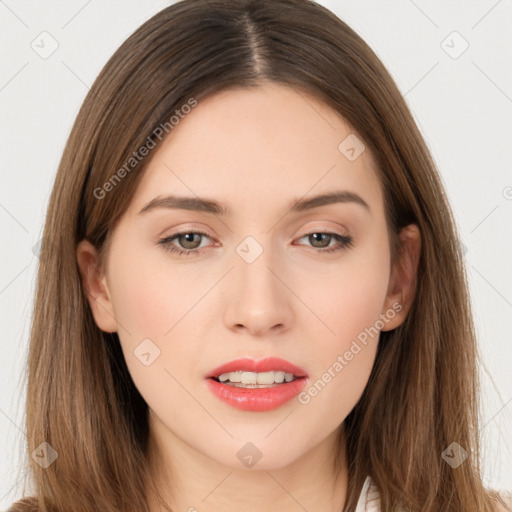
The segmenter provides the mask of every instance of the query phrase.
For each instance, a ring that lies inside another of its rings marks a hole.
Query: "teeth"
[[[219,382],[224,382],[228,384],[239,384],[239,387],[247,386],[253,386],[262,387],[274,384],[280,384],[284,382],[291,382],[297,378],[291,373],[286,373],[282,371],[277,371],[259,372],[261,373],[237,371],[239,372],[232,372],[221,374],[218,378]]]
[[[275,372],[274,373],[274,379],[276,383],[282,383],[284,380],[285,376],[285,372],[281,371],[277,371]]]
[[[257,384],[257,374],[252,372],[242,372],[241,375],[241,383],[244,384]]]
[[[256,375],[256,383],[259,384],[273,384],[275,381],[275,372],[273,371],[268,371],[270,372],[258,373]]]

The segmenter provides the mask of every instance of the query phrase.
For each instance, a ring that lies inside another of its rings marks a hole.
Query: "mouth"
[[[219,398],[233,407],[244,410],[255,411],[266,411],[279,407],[297,395],[304,388],[308,374],[301,368],[283,359],[277,358],[268,358],[258,361],[247,359],[235,360],[214,369],[206,376],[208,388]]]
[[[305,370],[283,359],[274,357],[270,357],[258,361],[247,358],[240,359],[229,362],[212,370],[206,377],[225,384],[237,387],[267,387],[291,382],[308,376]]]
[[[283,371],[255,372],[238,371],[234,372],[224,373],[215,378],[214,376],[213,380],[231,386],[243,388],[260,388],[273,387],[285,383],[292,382],[300,378],[291,373],[288,373]]]

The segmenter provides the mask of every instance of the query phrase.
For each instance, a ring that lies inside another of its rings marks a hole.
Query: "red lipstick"
[[[308,374],[301,368],[283,359],[271,357],[257,361],[246,358],[231,361],[214,369],[206,375],[206,382],[210,391],[221,400],[235,408],[242,410],[260,412],[276,409],[298,395],[305,387]],[[234,372],[245,372],[262,373],[271,371],[292,374],[295,379],[290,382],[275,383],[264,387],[238,387],[226,382],[220,382],[218,377],[223,374]]]
[[[291,373],[297,377],[308,377],[307,373],[301,368],[283,359],[275,357],[270,357],[258,361],[248,358],[244,358],[231,361],[214,369],[205,376],[208,378],[213,377],[217,377],[222,374],[231,372],[242,371],[252,372],[283,371],[287,373]]]

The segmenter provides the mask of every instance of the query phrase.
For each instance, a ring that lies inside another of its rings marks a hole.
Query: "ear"
[[[421,251],[421,235],[418,226],[414,224],[410,224],[402,229],[399,234],[399,245],[395,261],[391,270],[390,280],[382,314],[385,315],[386,311],[394,311],[395,315],[391,318],[391,315],[386,315],[388,320],[382,329],[384,331],[389,331],[394,329],[403,323],[410,309],[415,296],[418,264]]]
[[[113,306],[107,284],[106,277],[100,271],[98,263],[99,260],[96,248],[87,240],[83,240],[78,244],[76,256],[82,279],[82,283],[88,299],[96,324],[102,331],[109,332],[116,332],[118,329]]]

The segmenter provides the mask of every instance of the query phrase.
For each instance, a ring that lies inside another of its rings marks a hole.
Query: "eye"
[[[205,246],[201,246],[201,239],[204,237],[211,239],[207,233],[200,231],[187,231],[174,234],[168,237],[162,239],[157,242],[170,252],[177,253],[181,256],[195,255],[200,253],[197,249]]]
[[[200,249],[205,247],[202,243],[202,238],[212,239],[207,233],[200,231],[186,231],[177,233],[159,240],[158,244],[163,246],[164,249],[172,253],[177,253],[181,256],[197,255],[201,253]],[[336,234],[336,233],[319,231],[305,235],[297,240],[307,239],[311,243],[311,247],[315,249],[320,249],[316,252],[329,253],[341,250],[349,247],[353,245],[353,237]],[[331,242],[338,242],[332,246]]]
[[[301,240],[306,238],[313,248],[320,249],[318,252],[328,253],[344,249],[353,246],[353,241],[352,237],[329,232],[320,231],[308,234],[297,240]],[[331,246],[331,242],[338,242],[338,245]]]

